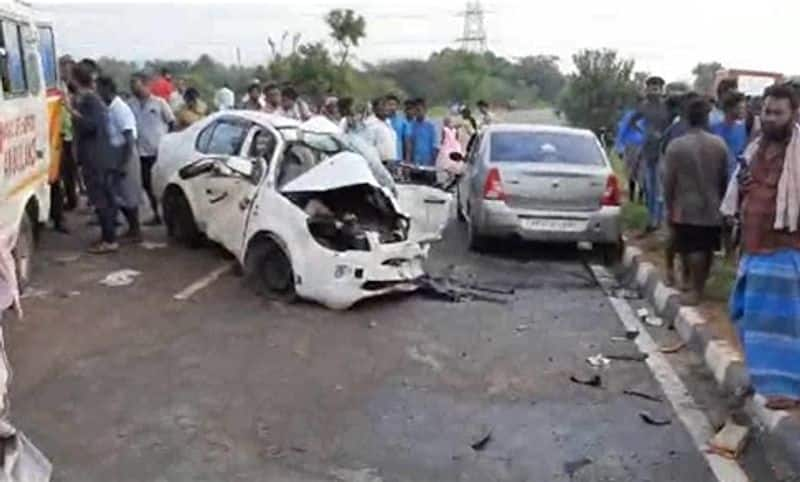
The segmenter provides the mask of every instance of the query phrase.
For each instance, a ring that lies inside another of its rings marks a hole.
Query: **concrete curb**
[[[655,307],[656,314],[674,327],[680,336],[692,350],[702,357],[721,389],[730,394],[741,393],[748,387],[749,381],[742,355],[725,340],[714,337],[704,317],[694,308],[681,306],[679,302],[679,292],[665,285],[654,265],[643,261],[642,251],[634,247],[626,247],[622,262],[626,275],[632,278],[643,297]],[[765,409],[763,397],[757,395],[749,398],[745,408],[747,415],[765,430],[785,452],[791,466],[800,473],[800,423],[786,412]]]

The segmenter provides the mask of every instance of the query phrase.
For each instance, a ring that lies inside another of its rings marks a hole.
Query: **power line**
[[[485,12],[479,0],[467,2],[465,11],[458,15],[464,17],[462,37],[457,40],[461,43],[461,49],[468,52],[485,53],[487,50],[487,35],[484,22]]]

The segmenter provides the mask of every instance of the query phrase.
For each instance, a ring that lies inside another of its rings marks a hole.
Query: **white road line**
[[[748,482],[748,477],[736,461],[706,452],[707,442],[714,436],[714,430],[706,415],[700,410],[683,383],[674,371],[664,355],[659,351],[659,347],[636,317],[629,303],[624,300],[608,296],[609,300],[620,320],[627,330],[635,330],[640,333],[635,342],[642,353],[649,354],[646,362],[684,426],[693,439],[697,450],[702,454],[719,482]],[[606,293],[610,293],[615,283],[613,276],[603,266],[589,265],[592,272]]]
[[[199,291],[205,288],[211,284],[224,274],[225,274],[232,270],[235,265],[235,262],[228,262],[221,266],[220,266],[188,286],[183,290],[173,296],[174,299],[183,301],[188,299]]]

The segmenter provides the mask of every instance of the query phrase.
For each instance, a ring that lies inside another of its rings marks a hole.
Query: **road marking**
[[[722,482],[749,482],[748,477],[736,461],[706,452],[707,443],[715,434],[712,426],[705,414],[700,410],[683,383],[674,371],[664,355],[659,351],[659,347],[636,317],[627,300],[607,296],[618,317],[627,330],[636,330],[640,334],[634,341],[642,353],[649,354],[646,363],[684,426],[694,441],[696,448],[703,456],[717,479]],[[588,265],[601,287],[607,295],[611,293],[616,281],[606,268],[596,265]]]
[[[176,300],[185,301],[199,291],[205,288],[211,284],[224,274],[225,274],[231,271],[235,265],[235,262],[227,262],[221,266],[220,266],[198,280],[194,282],[172,297]]]

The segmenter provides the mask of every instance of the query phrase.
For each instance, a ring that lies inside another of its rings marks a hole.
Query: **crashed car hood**
[[[362,156],[351,152],[341,152],[321,162],[284,186],[279,190],[284,193],[309,192],[320,192],[358,185],[367,184],[382,189],[380,185]]]

